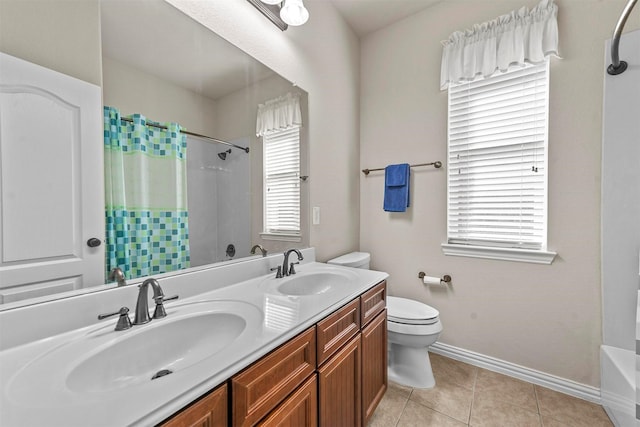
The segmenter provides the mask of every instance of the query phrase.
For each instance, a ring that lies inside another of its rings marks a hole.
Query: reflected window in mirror
[[[300,126],[296,126],[282,131],[275,131],[263,136],[264,156],[264,187],[265,191],[264,216],[264,234],[274,237],[281,236],[300,237]]]
[[[300,241],[301,234],[300,159],[300,130],[302,123],[299,95],[289,93],[284,96],[270,100],[258,106],[256,131],[257,135],[262,137],[263,149],[263,183],[264,195],[263,214],[264,218],[262,238],[275,240]]]

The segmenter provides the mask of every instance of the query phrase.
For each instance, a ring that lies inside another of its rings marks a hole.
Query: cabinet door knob
[[[101,245],[101,240],[97,238],[91,238],[87,241],[87,245],[90,247],[97,247]]]

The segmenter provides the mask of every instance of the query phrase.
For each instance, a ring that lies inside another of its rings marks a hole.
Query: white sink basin
[[[115,321],[92,327],[89,331],[36,358],[27,364],[11,378],[8,390],[12,400],[19,402],[37,398],[39,393],[58,391],[50,401],[51,406],[57,404],[53,400],[66,398],[67,393],[87,396],[96,393],[96,397],[105,392],[163,382],[168,378],[179,376],[182,372],[199,363],[214,358],[235,359],[238,349],[250,342],[259,333],[263,319],[262,311],[253,305],[239,301],[218,300],[172,305],[167,305],[167,318],[153,320],[145,325],[134,325],[130,330],[114,331]]]
[[[67,386],[71,391],[86,392],[106,391],[130,386],[137,383],[149,381],[156,375],[161,375],[157,379],[199,362],[203,359],[214,355],[234,341],[245,330],[247,323],[241,315],[223,312],[205,312],[173,319],[167,318],[157,321],[155,327],[143,329],[135,335],[131,334],[108,345],[81,362],[71,370],[67,378]]]
[[[270,280],[271,286],[277,292],[284,295],[297,296],[309,296],[323,294],[335,291],[358,278],[354,273],[347,271],[340,271],[336,269],[329,271],[320,271],[300,272],[294,275],[279,279],[274,279]]]

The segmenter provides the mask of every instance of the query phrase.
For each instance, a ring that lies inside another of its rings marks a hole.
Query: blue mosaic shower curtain
[[[163,123],[167,130],[148,125],[153,123],[137,113],[130,117],[131,122],[122,120],[120,113],[116,108],[104,106],[104,119],[106,242],[106,276],[115,267],[120,267],[128,279],[172,271],[189,267],[190,263],[188,228],[186,159],[186,136],[180,132],[180,125],[173,123]]]

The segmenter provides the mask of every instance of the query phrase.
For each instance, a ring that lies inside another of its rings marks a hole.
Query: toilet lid
[[[427,324],[434,323],[437,319],[440,313],[436,309],[420,302],[404,298],[389,296],[387,298],[387,317],[389,321],[408,324]]]

